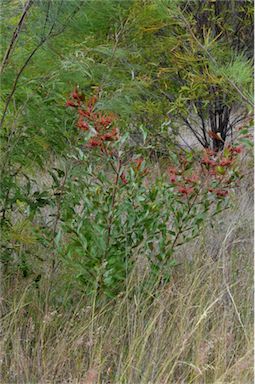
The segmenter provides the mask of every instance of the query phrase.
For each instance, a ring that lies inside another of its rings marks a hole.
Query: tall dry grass
[[[248,384],[253,382],[253,314],[252,310],[253,296],[253,230],[252,213],[253,204],[250,198],[251,185],[243,185],[232,209],[218,217],[213,228],[207,226],[196,241],[179,249],[177,257],[179,264],[172,272],[171,282],[167,285],[140,289],[146,287],[147,271],[139,266],[129,278],[125,292],[113,301],[99,301],[63,286],[61,275],[56,276],[54,281],[49,282],[45,277],[37,284],[32,280],[28,282],[18,276],[14,279],[7,278],[2,284],[3,298],[1,304],[2,311],[0,360],[1,370],[1,383],[33,384],[60,383],[94,384],[99,383],[126,384],[235,384]]]

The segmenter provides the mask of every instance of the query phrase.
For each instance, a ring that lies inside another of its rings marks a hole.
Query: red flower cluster
[[[121,181],[122,179],[123,184],[127,184],[128,182],[124,173],[123,171],[120,176]]]
[[[191,175],[191,177],[186,177],[185,180],[186,182],[194,184],[198,184],[199,182],[199,177],[196,175]]]
[[[214,193],[217,195],[215,196],[222,197],[226,197],[228,194],[229,193],[228,190],[219,189],[209,188],[208,191],[212,193]]]
[[[179,187],[178,189],[178,193],[179,192],[185,195],[189,195],[193,193],[194,192],[194,188],[190,187]]]
[[[170,167],[168,169],[169,178],[171,183],[174,184],[176,183],[177,179],[177,172],[176,168]]]
[[[221,189],[213,188],[208,188],[208,191],[215,194],[218,197],[225,197],[229,194],[229,189],[234,181],[233,177],[229,177],[229,170],[233,169],[237,155],[241,153],[244,147],[240,146],[234,147],[229,145],[225,147],[225,148],[222,152],[217,154],[210,150],[207,150],[202,159],[200,164],[207,166],[203,170],[206,180],[206,185],[216,182],[220,185]]]
[[[178,192],[186,196],[191,195],[202,190],[213,193],[218,197],[225,197],[229,194],[229,189],[235,180],[235,177],[230,177],[229,170],[232,170],[237,156],[243,150],[242,146],[230,146],[225,148],[222,153],[217,153],[210,149],[206,149],[202,154],[200,164],[195,161],[191,164],[189,160],[186,160],[180,157],[178,167],[169,167],[168,172],[170,183],[173,184]],[[221,188],[216,188],[218,184]]]
[[[224,159],[219,162],[219,166],[223,166],[222,167],[231,165],[233,163],[233,159]]]
[[[107,156],[112,158],[114,153],[114,160],[112,160],[112,165],[117,174],[121,161],[121,160],[114,150],[109,144],[119,139],[119,129],[113,124],[118,117],[112,113],[105,114],[96,111],[96,104],[99,98],[95,95],[86,100],[83,94],[79,93],[77,86],[72,93],[69,100],[68,99],[65,106],[75,108],[78,116],[76,126],[83,131],[88,131],[94,134],[89,139],[86,146],[90,148],[100,148],[101,152]],[[119,178],[123,184],[129,183],[123,170],[116,179],[116,183]],[[138,171],[140,168],[143,160],[138,158],[135,162]]]
[[[229,146],[225,148],[225,150],[221,153],[217,153],[217,154],[213,151],[209,149],[205,150],[205,152],[201,160],[201,164],[206,166],[206,167],[212,175],[217,173],[217,171],[213,170],[212,172],[212,169],[216,167],[228,167],[234,163],[236,155],[242,152],[242,148],[241,146],[235,147]]]
[[[104,115],[100,112],[95,112],[95,107],[97,100],[97,96],[93,96],[86,101],[84,95],[79,93],[77,87],[76,87],[71,95],[71,99],[67,100],[66,106],[70,107],[77,108],[78,118],[77,124],[76,124],[78,128],[84,131],[88,131],[93,129],[97,132],[89,139],[87,146],[90,147],[99,147],[103,150],[104,142],[110,141],[114,141],[119,139],[119,133],[118,128],[112,127],[112,123],[116,120],[116,116],[113,114]]]
[[[201,163],[201,164],[211,166],[213,167],[217,165],[217,163],[213,160],[211,159],[206,155],[202,158]]]
[[[70,100],[67,100],[66,105],[67,106],[74,107],[78,107],[78,105],[76,105],[76,103]]]
[[[244,146],[240,145],[236,147],[229,147],[229,149],[232,153],[239,154],[243,151],[243,147]]]
[[[184,195],[189,195],[195,193],[195,188],[194,190],[195,185],[199,183],[199,178],[196,174],[192,174],[186,178],[184,175],[181,168],[178,172],[175,167],[169,167],[168,170],[169,178],[171,183],[177,188],[178,192]],[[185,166],[187,166],[189,162],[184,162]],[[183,161],[180,162],[183,164]]]

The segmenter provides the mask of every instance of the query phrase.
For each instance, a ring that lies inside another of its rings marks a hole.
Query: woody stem
[[[106,244],[106,249],[108,248],[110,241],[112,226],[113,220],[114,214],[113,216],[113,211],[115,206],[116,200],[116,195],[118,187],[118,184],[120,176],[120,172],[122,163],[120,158],[118,156],[118,161],[117,170],[112,163],[111,163],[116,173],[116,177],[113,190],[111,206],[110,211],[110,215],[108,223],[107,239]]]

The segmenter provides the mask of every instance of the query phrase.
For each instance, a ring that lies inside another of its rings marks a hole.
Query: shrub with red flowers
[[[109,141],[114,141],[118,140],[119,136],[119,132],[118,128],[113,125],[117,118],[118,117],[111,113],[105,114],[95,111],[95,107],[97,100],[97,96],[92,96],[86,102],[84,95],[78,92],[76,87],[71,95],[71,99],[67,100],[66,105],[68,107],[76,108],[78,116],[77,123],[78,128],[84,131],[89,131],[91,136],[87,143],[88,147],[99,147],[102,151],[106,151],[106,147],[105,143]]]
[[[241,145],[237,146],[228,146],[221,152],[215,152],[209,149],[205,149],[201,154],[196,153],[194,158],[190,152],[188,162],[187,158],[179,157],[178,160],[178,167],[168,167],[169,180],[171,184],[175,186],[176,190],[183,195],[192,195],[199,192],[200,196],[203,193],[213,193],[218,197],[225,197],[236,185],[236,183],[240,176],[238,169],[238,156],[245,149]]]
[[[98,95],[87,98],[76,88],[67,102],[67,107],[73,108],[77,117],[76,125],[82,136],[82,149],[77,147],[77,154],[72,156],[74,164],[68,186],[69,190],[69,200],[66,206],[66,216],[64,227],[69,234],[68,239],[62,250],[65,262],[69,265],[69,274],[93,291],[101,292],[113,296],[124,288],[126,275],[130,272],[135,261],[135,254],[147,258],[153,275],[160,275],[166,281],[169,277],[169,269],[174,263],[173,256],[177,247],[196,237],[208,218],[208,212],[213,215],[228,207],[228,194],[232,191],[239,176],[237,169],[237,159],[243,147],[226,147],[222,153],[215,153],[209,150],[199,153],[186,152],[182,154],[173,153],[172,166],[168,168],[167,174],[155,179],[146,160],[138,155],[127,161],[124,155],[128,137],[121,134],[117,125],[118,117],[112,113],[99,111],[97,107]]]

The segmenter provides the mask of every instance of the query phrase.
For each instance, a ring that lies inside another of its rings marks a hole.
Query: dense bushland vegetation
[[[29,0],[25,2],[3,0],[1,4],[1,152],[1,307],[3,356],[0,360],[2,382],[10,383],[76,382],[81,383],[230,383],[251,382],[252,321],[251,304],[251,203],[252,179],[251,138],[253,95],[253,5],[251,1],[170,0],[132,1],[100,0],[77,1]]]

